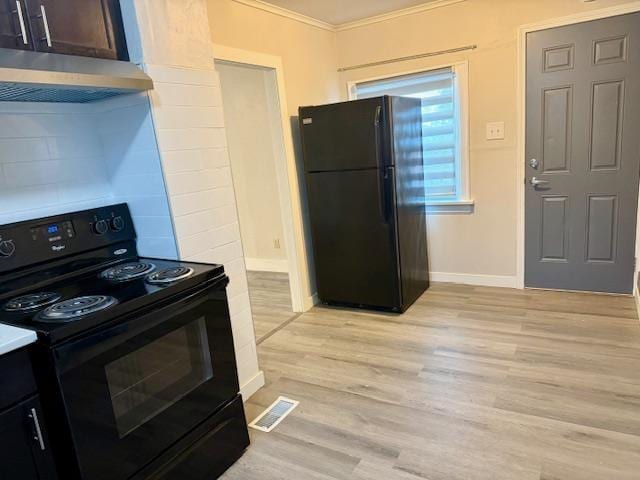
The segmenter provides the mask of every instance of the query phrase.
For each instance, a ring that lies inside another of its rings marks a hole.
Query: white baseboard
[[[263,371],[259,371],[256,375],[242,386],[240,390],[244,402],[246,402],[261,388],[265,385],[265,379]]]
[[[287,260],[271,259],[251,258],[245,257],[245,263],[247,271],[262,271],[267,272],[288,273],[289,269]]]
[[[633,295],[635,301],[638,317],[639,321],[640,319],[640,291],[638,290],[638,286],[637,282],[634,282]]]
[[[430,272],[430,280],[434,282],[443,282],[482,286],[510,288],[518,288],[519,284],[517,276],[501,276],[474,274],[455,273],[435,272]]]
[[[311,296],[309,296],[304,299],[304,311],[307,311],[312,308],[319,303],[318,293],[315,293]]]

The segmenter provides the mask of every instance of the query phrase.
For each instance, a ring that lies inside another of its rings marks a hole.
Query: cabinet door
[[[0,0],[0,48],[20,49],[27,50],[33,50],[34,47],[30,33],[27,9],[24,0]]]
[[[128,59],[120,9],[119,0],[28,0],[30,18],[35,40],[36,50],[44,52],[124,60]]]
[[[38,397],[36,396],[5,411],[0,414],[0,478],[10,480],[57,480],[55,469],[49,449],[48,439],[42,421],[42,414]]]

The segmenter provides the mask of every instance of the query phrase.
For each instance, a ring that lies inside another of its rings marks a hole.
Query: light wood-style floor
[[[259,345],[259,358],[268,384],[246,404],[248,419],[253,418],[282,394],[302,401],[299,407],[270,435],[252,431],[252,447],[222,478],[229,480],[326,480],[331,479],[476,480],[640,480],[640,328],[632,298],[436,284],[403,316],[323,308],[316,308],[291,322]]]
[[[295,316],[292,307],[288,274],[284,273],[247,271],[250,298],[254,323],[254,327],[257,343],[259,343],[269,335]]]

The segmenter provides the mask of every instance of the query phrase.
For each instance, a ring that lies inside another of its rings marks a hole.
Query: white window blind
[[[452,67],[427,72],[360,83],[356,84],[355,89],[356,98],[366,98],[384,95],[392,95],[413,97],[422,99],[423,135],[423,156],[427,201],[441,201],[459,199],[460,171],[459,117],[456,98],[455,73]]]

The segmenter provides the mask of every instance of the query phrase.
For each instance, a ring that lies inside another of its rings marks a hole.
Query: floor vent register
[[[264,432],[270,432],[278,425],[298,406],[299,402],[285,397],[281,396],[269,407],[261,414],[249,424],[249,427]]]

